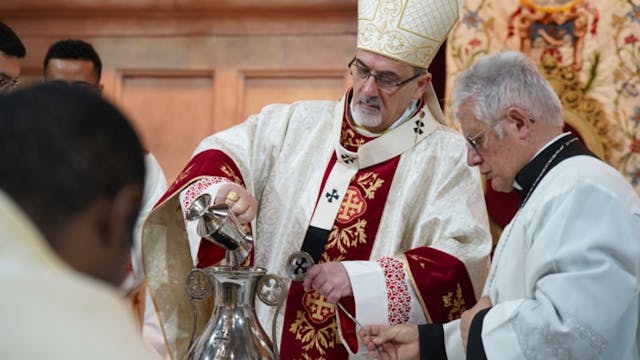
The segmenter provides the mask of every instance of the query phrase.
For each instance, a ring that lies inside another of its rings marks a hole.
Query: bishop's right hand
[[[257,201],[249,191],[243,187],[235,183],[230,182],[228,183],[221,184],[214,200],[215,204],[223,203],[227,204],[240,223],[244,225],[250,223],[255,217],[257,213]]]

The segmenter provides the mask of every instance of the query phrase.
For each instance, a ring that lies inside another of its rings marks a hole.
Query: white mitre
[[[357,48],[372,52],[419,67],[427,68],[459,17],[459,0],[358,0],[358,29]]]

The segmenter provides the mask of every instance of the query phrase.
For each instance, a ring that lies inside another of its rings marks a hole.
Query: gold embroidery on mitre
[[[376,53],[419,67],[428,67],[437,50],[446,38],[459,16],[458,0],[358,0],[358,48]]]
[[[243,183],[242,181],[229,166],[225,164],[226,165],[222,165],[221,170],[224,174],[233,179],[233,182],[237,184],[242,185]]]
[[[375,192],[381,187],[385,180],[380,179],[377,173],[371,172],[367,172],[362,175],[357,179],[357,183],[362,187],[365,193],[365,197],[368,199],[373,199],[375,196]]]
[[[455,298],[453,292],[448,292],[447,295],[441,297],[445,308],[449,308],[448,319],[450,321],[454,320],[459,318],[466,309],[466,304],[464,299],[462,295],[462,292],[460,284],[458,284],[455,293]]]
[[[317,350],[320,354],[324,355],[327,348],[334,348],[338,340],[338,336],[337,327],[335,319],[335,305],[330,303],[326,302],[324,297],[315,291],[309,291],[303,297],[303,305],[305,311],[296,311],[296,319],[292,324],[288,330],[295,335],[295,339],[300,341],[303,346],[303,350],[308,351],[312,349]],[[319,325],[329,320],[328,324],[317,329],[313,324],[309,322],[305,313],[309,316],[312,322]]]
[[[359,244],[366,244],[367,237],[365,231],[367,221],[363,219],[359,219],[356,223],[348,227],[339,230],[335,225],[332,229],[325,247],[327,249],[334,247],[337,247],[341,254],[345,254],[349,248],[357,246]]]

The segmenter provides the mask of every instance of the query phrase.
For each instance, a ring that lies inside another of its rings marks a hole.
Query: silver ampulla
[[[226,204],[210,205],[211,197],[206,194],[197,198],[188,210],[187,220],[198,221],[197,230],[200,236],[226,249],[225,265],[192,270],[186,280],[188,293],[193,301],[201,301],[213,294],[215,301],[213,312],[204,330],[197,338],[193,339],[185,358],[189,360],[241,360],[275,360],[279,358],[276,349],[262,327],[256,315],[254,305],[256,296],[269,306],[282,306],[286,292],[283,280],[276,276],[268,274],[264,268],[240,266],[248,257],[253,245],[253,239],[244,230]]]
[[[199,236],[214,243],[227,250],[225,261],[227,265],[236,266],[241,265],[248,257],[253,246],[253,239],[250,235],[246,234],[242,226],[226,204],[220,204],[210,205],[212,197],[208,194],[203,194],[194,200],[187,212],[187,220],[193,221],[197,221],[197,232]]]

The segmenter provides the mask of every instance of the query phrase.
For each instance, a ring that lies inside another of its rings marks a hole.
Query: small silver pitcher
[[[254,305],[256,296],[267,305],[282,307],[286,294],[284,280],[274,275],[268,274],[264,268],[239,266],[248,258],[254,241],[248,236],[233,214],[226,205],[210,205],[211,197],[207,195],[202,195],[194,201],[187,214],[187,220],[198,221],[197,230],[199,235],[226,249],[226,265],[192,270],[186,278],[187,291],[193,302],[205,300],[213,293],[215,299],[213,312],[202,333],[193,340],[184,359],[211,360],[275,360],[279,358],[277,349],[266,334],[257,317]]]
[[[188,210],[186,216],[187,220],[194,221],[198,221],[197,226],[197,231],[198,235],[207,240],[211,241],[227,250],[225,260],[227,265],[235,266],[240,265],[247,259],[253,246],[253,239],[251,235],[246,234],[242,226],[226,204],[219,204],[211,205],[211,196],[208,194],[204,194],[196,198]]]

